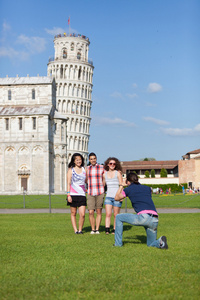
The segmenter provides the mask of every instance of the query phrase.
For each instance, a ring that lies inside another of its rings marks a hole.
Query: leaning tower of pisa
[[[74,34],[65,34],[60,34],[55,36],[54,40],[55,56],[49,59],[48,68],[48,76],[55,78],[57,90],[56,94],[57,96],[56,105],[59,112],[69,118],[67,125],[67,152],[68,162],[69,162],[73,153],[77,152],[81,153],[87,162],[89,135],[89,129],[91,120],[90,115],[92,101],[91,98],[92,91],[93,67],[92,61],[88,59],[89,45],[90,44],[89,40],[86,36]]]

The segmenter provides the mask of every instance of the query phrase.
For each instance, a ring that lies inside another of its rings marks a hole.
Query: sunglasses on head
[[[116,165],[116,163],[114,163],[110,162],[109,165]]]

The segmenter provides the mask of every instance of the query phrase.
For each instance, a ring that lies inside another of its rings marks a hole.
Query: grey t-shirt
[[[119,171],[115,171],[115,174],[113,178],[108,178],[107,173],[106,171],[105,174],[105,178],[107,186],[107,193],[106,197],[116,198],[115,197],[115,196],[119,187],[119,181],[117,176],[118,172]]]

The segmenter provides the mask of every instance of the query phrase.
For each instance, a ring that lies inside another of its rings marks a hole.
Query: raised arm
[[[123,185],[123,181],[122,174],[119,170],[118,172],[117,175],[119,181],[119,185]]]

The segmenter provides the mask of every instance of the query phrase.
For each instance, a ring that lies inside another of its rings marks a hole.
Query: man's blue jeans
[[[123,245],[122,241],[123,229],[123,223],[126,223],[137,226],[142,226],[145,228],[147,236],[147,246],[155,247],[160,248],[160,239],[157,240],[157,234],[158,218],[153,217],[147,214],[140,214],[140,215],[128,213],[121,213],[123,214],[118,214],[116,217],[115,238],[115,246],[121,246]]]

